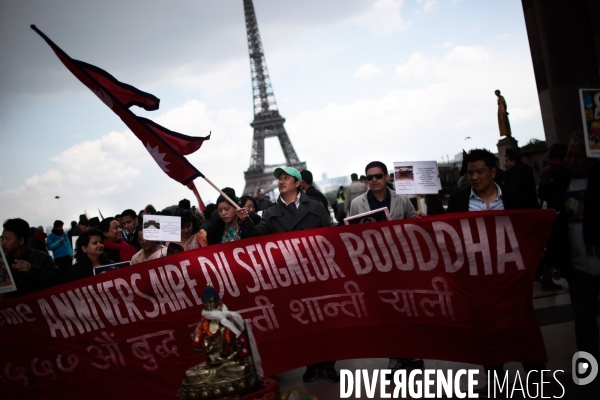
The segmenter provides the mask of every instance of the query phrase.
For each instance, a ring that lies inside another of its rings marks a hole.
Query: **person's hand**
[[[240,208],[236,210],[236,213],[239,219],[242,221],[246,220],[248,217],[248,211],[244,208]]]
[[[559,267],[551,267],[550,269],[552,277],[554,280],[558,280],[561,278],[560,271]]]
[[[64,240],[64,237],[62,237],[58,240],[61,242],[65,241]]]
[[[27,273],[31,270],[32,266],[31,265],[28,261],[20,260],[15,260],[15,263],[11,266],[17,271],[21,271]]]
[[[428,215],[421,211],[416,211],[416,213],[415,218],[419,219],[423,217],[425,217]]]

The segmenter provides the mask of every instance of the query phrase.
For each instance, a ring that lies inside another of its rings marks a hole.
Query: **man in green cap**
[[[236,210],[244,237],[248,237],[318,228],[331,226],[330,217],[320,202],[308,197],[305,192],[301,190],[302,177],[299,171],[293,167],[275,168],[274,175],[279,181],[278,186],[280,195],[276,202],[271,204],[264,210],[261,221],[256,226],[248,216],[248,211],[244,208]],[[315,380],[319,372],[323,373],[326,379],[331,382],[339,382],[339,375],[334,367],[335,361],[309,365],[303,376],[303,382],[309,382]]]
[[[256,227],[247,217],[247,213],[243,208],[237,211],[240,221],[240,225],[245,237],[249,237],[275,233],[304,230],[332,226],[327,212],[319,201],[309,198],[300,187],[302,179],[300,172],[293,167],[275,168],[274,175],[279,181],[278,186],[280,195],[276,202],[271,204],[264,210],[262,219]]]

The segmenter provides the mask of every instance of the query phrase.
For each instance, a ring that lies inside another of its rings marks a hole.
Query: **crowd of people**
[[[180,202],[177,209],[158,211],[150,204],[138,213],[128,208],[119,215],[102,219],[81,216],[78,223],[72,221],[70,230],[65,233],[63,221],[55,221],[51,234],[46,237],[39,228],[32,228],[21,218],[9,219],[3,223],[2,244],[18,290],[5,296],[13,297],[93,275],[93,268],[127,260],[135,264],[180,252],[256,236],[332,226],[336,220],[339,225],[347,217],[386,207],[393,220],[425,217],[425,213],[418,211],[413,199],[395,192],[392,177],[383,161],[373,161],[366,165],[364,175],[352,174],[350,185],[337,191],[331,217],[326,197],[314,186],[312,173],[307,170],[299,171],[292,167],[278,168],[273,173],[278,182],[279,196],[273,203],[260,189],[255,197],[243,196],[238,200],[234,189],[225,187],[215,203],[208,205],[202,214],[185,199]],[[576,337],[578,349],[598,356],[599,339],[596,319],[600,281],[600,191],[600,166],[597,160],[586,156],[583,131],[576,131],[572,135],[568,146],[554,144],[549,151],[549,165],[542,173],[540,185],[537,189],[531,168],[523,163],[517,150],[507,151],[505,158],[506,172],[498,169],[496,156],[486,149],[474,149],[465,154],[458,190],[447,199],[447,210],[435,196],[426,199],[427,214],[539,208],[543,205],[559,213],[543,263],[545,271],[542,287],[551,290],[561,288],[552,280],[562,276],[568,279],[575,320]],[[143,239],[143,214],[156,215],[172,215],[181,217],[181,241],[161,243]],[[333,361],[308,366],[303,378],[306,383],[315,380],[320,373],[332,383],[340,380]],[[423,366],[423,359],[391,358],[389,366],[393,369]],[[544,369],[544,365],[524,364],[526,371]],[[504,366],[485,366],[486,370],[501,370]],[[70,243],[77,236],[74,254]],[[53,258],[46,251],[51,249]]]

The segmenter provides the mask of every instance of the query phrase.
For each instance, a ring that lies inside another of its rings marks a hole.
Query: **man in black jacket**
[[[539,208],[539,202],[537,196],[537,192],[535,180],[532,168],[522,162],[520,153],[518,149],[506,149],[505,162],[506,169],[504,186],[512,189],[520,193],[520,194],[527,203],[528,207],[526,208]]]
[[[551,238],[547,247],[548,261],[555,279],[562,277],[568,279],[571,302],[574,311],[576,340],[578,350],[588,352],[600,361],[599,340],[599,331],[596,318],[598,311],[598,300],[600,288],[600,166],[598,159],[588,158],[586,154],[584,133],[580,130],[572,133],[565,158],[568,170],[563,174],[556,184],[555,201],[557,216]]]
[[[268,234],[304,230],[331,226],[330,217],[319,201],[311,199],[300,188],[302,177],[299,171],[293,167],[275,168],[274,175],[279,181],[278,186],[280,195],[277,201],[266,208],[263,213],[261,221],[256,226],[248,216],[246,208],[241,208],[236,211],[239,219],[239,224],[245,237],[250,237]],[[320,372],[324,373],[327,380],[331,382],[339,382],[339,375],[334,367],[335,361],[308,365],[303,377],[303,382],[314,381]]]
[[[484,149],[473,149],[467,154],[466,158],[468,163],[467,170],[468,179],[471,186],[461,190],[451,195],[449,199],[447,212],[458,212],[532,208],[536,205],[530,205],[525,202],[521,194],[505,187],[501,187],[493,181],[496,175],[496,167],[494,154]]]
[[[291,167],[278,168],[274,171],[274,175],[279,181],[279,187],[280,195],[277,201],[268,206],[264,211],[260,222],[256,227],[248,217],[247,211],[243,208],[237,210],[240,221],[240,226],[245,237],[250,237],[268,234],[304,230],[331,226],[331,222],[328,214],[323,207],[321,203],[308,197],[300,188],[302,177],[296,169]]]
[[[131,209],[125,209],[121,214],[121,220],[120,222],[123,228],[123,238],[127,243],[136,248],[137,252],[141,249],[138,236],[139,218],[135,211]]]
[[[317,199],[322,203],[326,211],[329,213],[328,208],[328,203],[327,199],[323,193],[316,189],[313,185],[313,177],[312,173],[308,170],[304,170],[300,173],[302,178],[301,185],[302,190],[304,190],[307,195],[312,198]]]
[[[272,203],[269,197],[265,196],[263,190],[258,188],[256,198],[257,211],[264,211],[268,206],[272,204]]]
[[[17,291],[8,293],[4,296],[9,297],[15,297],[57,285],[61,282],[62,277],[50,254],[28,248],[27,241],[29,234],[29,225],[25,220],[18,218],[6,220],[3,225],[2,240],[2,247],[6,256],[7,262],[12,274]]]

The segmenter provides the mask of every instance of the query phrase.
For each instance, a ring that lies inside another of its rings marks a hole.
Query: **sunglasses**
[[[374,179],[372,178],[377,178],[375,179],[380,180],[384,177],[384,174],[380,173],[372,175],[367,175],[366,177],[367,181],[370,181]]]

